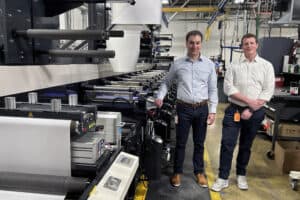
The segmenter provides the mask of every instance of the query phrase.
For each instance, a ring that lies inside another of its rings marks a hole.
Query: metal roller
[[[48,54],[52,56],[59,57],[94,57],[109,58],[113,58],[115,55],[115,51],[111,50],[48,50],[50,51],[41,52],[39,53],[44,53]]]
[[[37,192],[57,194],[75,193],[82,192],[89,183],[88,179],[85,178],[71,177],[56,176],[46,175],[28,174],[22,173],[4,172],[0,172],[0,189],[19,191]]]
[[[31,38],[49,39],[56,40],[64,39],[69,40],[101,40],[108,39],[108,37],[123,37],[124,35],[124,31],[108,31],[110,32],[95,30],[65,30],[45,29],[29,29],[27,30],[18,30],[14,33],[18,36],[21,36]]]
[[[62,2],[67,3],[65,2],[70,3],[104,3],[109,2],[124,3],[129,3],[133,5],[134,3],[135,5],[135,0],[63,0]],[[54,1],[54,2],[58,2],[56,1],[58,0]],[[61,2],[61,0],[59,1]]]
[[[152,49],[140,49],[140,54],[138,54],[142,57],[151,57],[152,53]]]
[[[100,86],[96,86],[96,84],[93,88],[93,89],[98,90],[113,91],[140,91],[142,90],[142,86],[116,86],[112,85]]]
[[[4,99],[5,105],[5,109],[12,110],[16,109],[16,98],[14,97],[5,97]]]

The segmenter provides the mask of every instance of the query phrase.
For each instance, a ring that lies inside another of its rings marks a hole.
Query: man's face
[[[198,35],[193,35],[189,37],[187,43],[186,41],[186,45],[188,56],[193,57],[199,56],[200,55],[201,43],[201,37]]]
[[[251,37],[249,38],[244,38],[242,42],[243,42],[242,47],[243,50],[246,57],[251,57],[256,55],[257,47],[258,49],[258,44],[256,42],[255,38]]]

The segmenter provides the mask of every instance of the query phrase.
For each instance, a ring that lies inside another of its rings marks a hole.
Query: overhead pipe
[[[115,51],[111,50],[100,50],[102,49],[94,50],[61,50],[51,49],[53,50],[43,51],[39,51],[39,53],[44,54],[49,54],[50,56],[59,57],[93,57],[110,58],[114,58],[115,56]]]
[[[168,19],[168,23],[179,13],[177,12],[176,12]],[[191,0],[186,0],[185,3],[180,7],[183,8],[184,8],[190,1]]]
[[[60,2],[67,3],[104,3],[108,2],[123,3],[128,3],[132,5],[134,5],[136,1],[134,0],[64,0],[62,1],[60,0]],[[56,2],[58,1],[54,1],[52,2]]]
[[[54,40],[56,39],[58,40],[62,39],[71,40],[104,40],[110,37],[123,37],[124,35],[124,31],[108,31],[110,32],[95,30],[63,30],[43,29],[30,29],[26,30],[18,30],[14,33],[18,36],[21,36],[31,38],[50,39]]]

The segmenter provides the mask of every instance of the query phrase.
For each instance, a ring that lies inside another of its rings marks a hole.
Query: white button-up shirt
[[[245,57],[241,58],[240,62],[235,64],[234,63],[227,67],[227,70],[225,75],[224,84],[224,91],[229,97],[229,100],[231,102],[241,106],[248,106],[243,102],[239,101],[232,98],[229,96],[237,93],[239,93],[252,99],[261,99],[266,101],[270,100],[274,92],[275,80],[275,75],[273,66],[271,63],[257,55],[253,61],[251,62],[247,59]]]

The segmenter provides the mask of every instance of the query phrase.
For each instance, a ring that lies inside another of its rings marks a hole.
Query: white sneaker
[[[239,188],[239,189],[244,190],[248,190],[248,185],[246,177],[247,176],[237,175],[237,184]]]
[[[218,192],[219,192],[223,189],[228,187],[229,186],[229,182],[228,179],[224,179],[218,178],[213,185],[212,184],[211,190]]]

